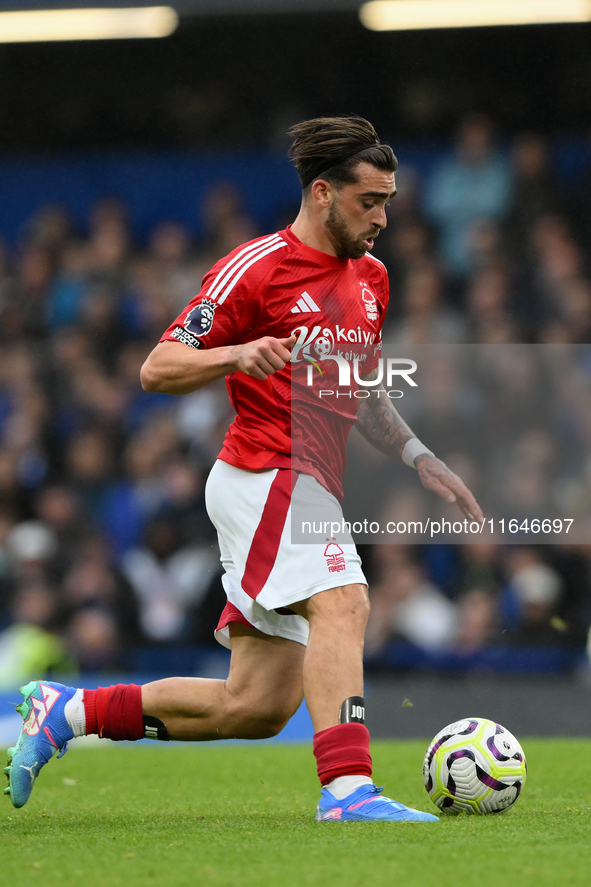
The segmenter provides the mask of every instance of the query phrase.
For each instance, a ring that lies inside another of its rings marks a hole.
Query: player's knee
[[[344,627],[345,623],[358,625],[364,629],[368,620],[370,607],[366,586],[359,583],[323,591],[309,600],[309,620],[321,621],[329,625]]]
[[[277,735],[283,728],[288,720],[270,715],[247,712],[235,712],[233,717],[225,722],[224,727],[224,732],[228,738],[255,739],[261,739],[270,738]]]
[[[354,611],[361,621],[366,625],[370,614],[370,604],[368,592],[366,586],[358,585],[349,587],[356,589],[353,593],[353,605]]]
[[[227,724],[230,734],[241,738],[256,739],[270,738],[280,733],[299,706],[283,700],[270,705],[268,700],[259,703],[242,700],[234,704],[228,713]]]
[[[298,709],[302,701],[300,697],[297,699],[276,701],[274,705],[267,707],[261,712],[260,719],[260,728],[265,734],[259,738],[267,738],[275,736],[281,732],[288,722]]]
[[[263,717],[251,725],[251,734],[250,738],[259,739],[271,738],[279,734],[287,724],[289,718],[282,717],[280,713],[273,715],[268,715]]]

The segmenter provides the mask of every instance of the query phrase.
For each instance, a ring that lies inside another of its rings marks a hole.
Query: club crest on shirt
[[[365,305],[366,313],[369,320],[376,321],[378,318],[378,310],[376,297],[371,291],[366,283],[360,281],[362,299]]]
[[[215,310],[217,306],[216,303],[204,298],[200,304],[195,306],[187,315],[185,320],[184,327],[196,336],[201,337],[209,333],[213,324]]]

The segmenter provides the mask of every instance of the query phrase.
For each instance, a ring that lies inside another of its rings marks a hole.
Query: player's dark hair
[[[360,162],[366,162],[385,172],[395,172],[399,164],[390,145],[382,144],[372,124],[364,118],[357,116],[339,116],[314,118],[294,125],[288,132],[294,139],[288,155],[295,164],[301,184],[304,191],[316,178],[323,178],[338,186],[356,182],[355,169]]]

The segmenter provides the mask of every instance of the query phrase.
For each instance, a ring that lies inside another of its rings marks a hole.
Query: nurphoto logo
[[[337,362],[338,369],[338,381],[335,389],[320,389],[318,393],[319,398],[334,396],[343,396],[361,398],[366,398],[371,396],[369,389],[376,388],[378,397],[383,392],[392,399],[397,399],[404,396],[404,391],[393,388],[394,381],[404,380],[410,387],[418,387],[417,382],[411,377],[417,371],[417,364],[414,360],[403,358],[378,358],[376,370],[372,375],[376,378],[366,379],[362,378],[359,371],[359,358],[355,357],[351,363],[345,356],[338,354],[327,354],[322,360],[307,356],[303,357],[308,363],[306,384],[310,387],[314,387],[314,369],[318,371],[321,377],[325,377],[329,374],[325,363],[330,360]],[[351,390],[352,380],[362,388],[355,391]]]

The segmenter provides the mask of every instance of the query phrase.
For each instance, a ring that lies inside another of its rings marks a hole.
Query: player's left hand
[[[484,519],[482,511],[474,497],[459,476],[454,473],[439,459],[432,455],[424,453],[416,457],[415,463],[422,485],[428,490],[433,492],[450,504],[456,503],[465,516],[471,520],[481,523]]]

